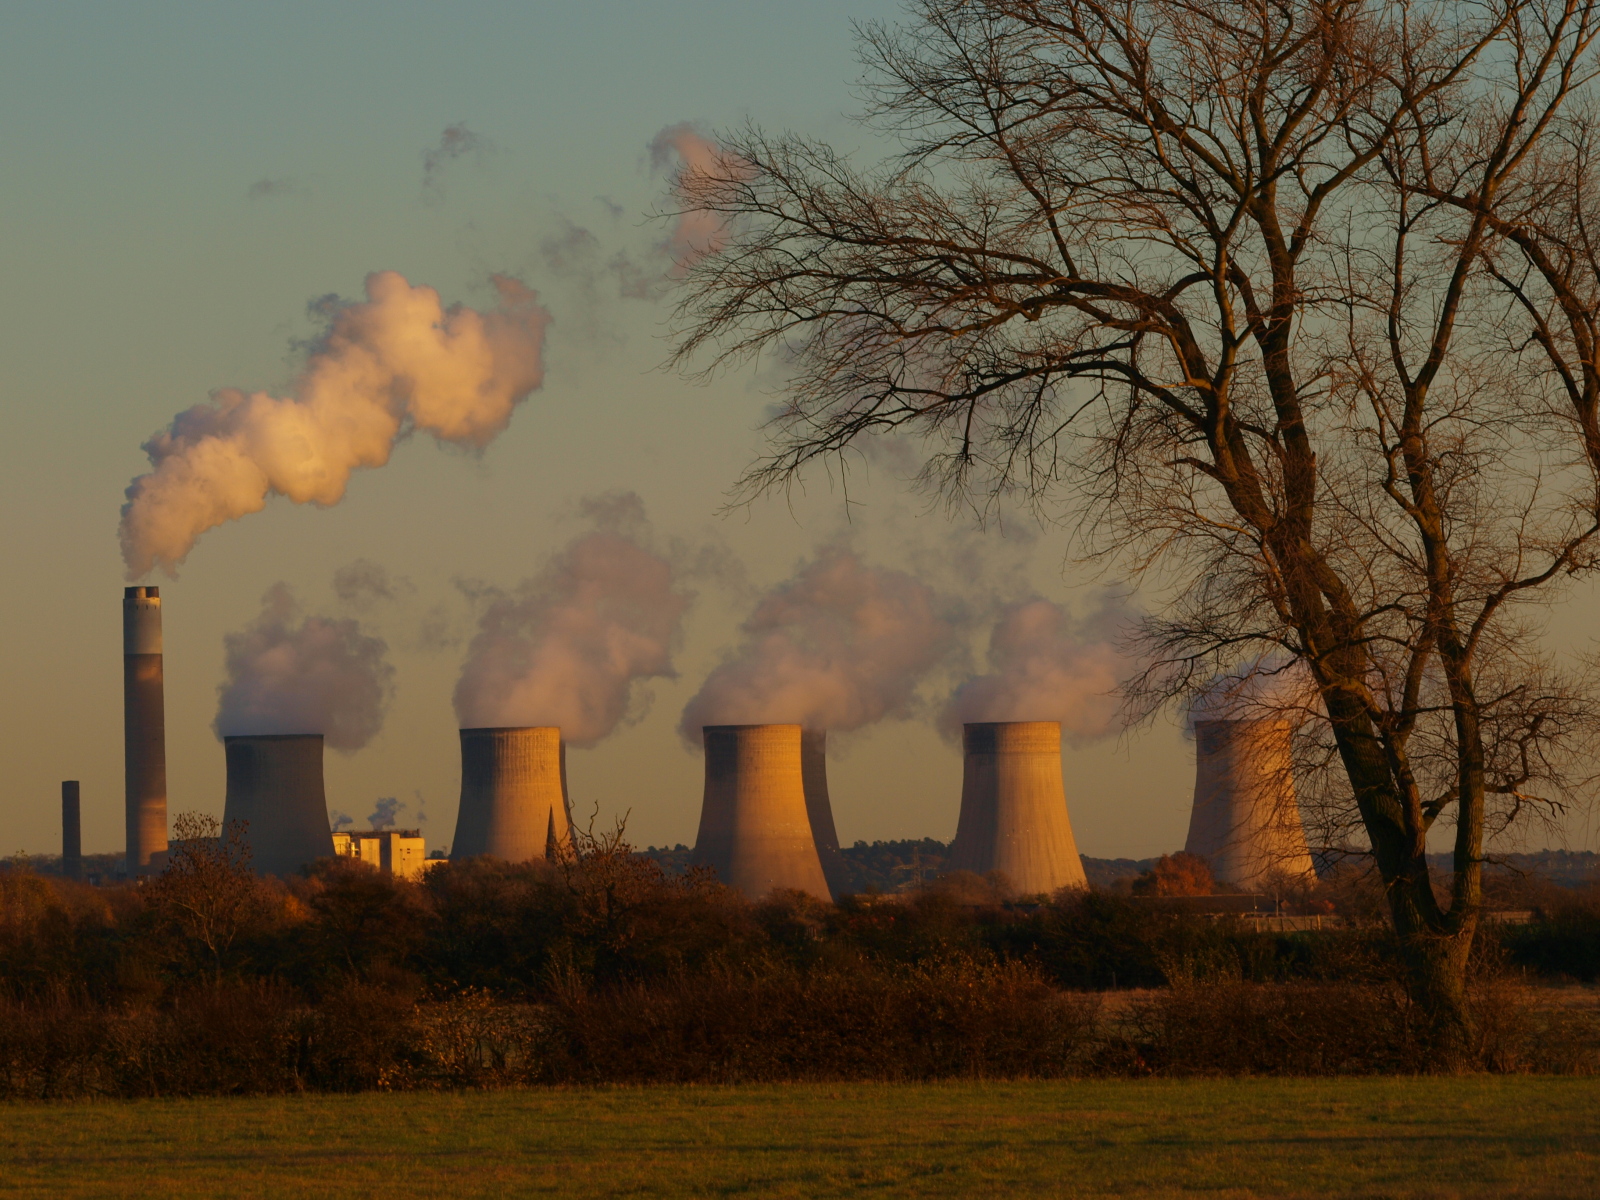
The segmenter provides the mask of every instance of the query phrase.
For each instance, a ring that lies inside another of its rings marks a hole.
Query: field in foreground
[[[1600,1084],[1590,1079],[1527,1077],[1416,1078],[668,1088],[286,1097],[0,1107],[7,1146],[0,1195],[159,1196],[840,1196],[1178,1196],[1561,1197],[1600,1195]]]

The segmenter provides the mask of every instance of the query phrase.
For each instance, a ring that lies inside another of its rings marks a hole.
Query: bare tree
[[[687,267],[674,361],[696,372],[768,352],[793,370],[769,453],[741,482],[745,496],[790,483],[812,462],[838,462],[874,435],[915,434],[928,447],[920,483],[981,513],[1020,499],[1077,522],[1089,550],[1176,597],[1143,631],[1154,665],[1134,691],[1149,704],[1190,696],[1203,680],[1264,659],[1304,664],[1318,692],[1309,736],[1322,739],[1346,810],[1381,872],[1415,998],[1436,1018],[1442,1055],[1462,1044],[1467,955],[1479,921],[1485,832],[1564,802],[1596,707],[1588,670],[1540,651],[1541,608],[1595,569],[1600,515],[1600,270],[1591,108],[1597,0],[912,0],[905,24],[861,28],[871,127],[899,141],[896,155],[862,168],[823,143],[751,128],[724,137],[721,159],[677,178],[681,208],[724,218],[725,247]],[[1448,896],[1437,900],[1425,859],[1428,832],[1454,824]]]
[[[263,897],[250,864],[250,851],[246,823],[233,821],[224,828],[216,818],[195,811],[177,814],[166,867],[145,889],[152,907],[203,952],[215,977],[221,977],[229,951],[261,909]]]

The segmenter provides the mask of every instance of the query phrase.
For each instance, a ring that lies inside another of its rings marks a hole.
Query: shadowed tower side
[[[848,867],[842,855],[831,806],[826,767],[826,731],[803,728],[801,739],[802,780],[808,817],[814,842],[829,889],[835,898],[845,894],[848,878]]]
[[[1292,724],[1284,719],[1196,720],[1196,783],[1186,852],[1206,859],[1217,882],[1246,890],[1258,889],[1283,880],[1315,879],[1297,803],[1292,770]]]
[[[157,586],[125,587],[123,602],[125,779],[126,866],[129,876],[150,873],[153,858],[167,851],[167,786],[164,729],[164,683],[161,603]]]
[[[62,872],[65,877],[76,880],[82,875],[80,781],[61,781],[62,814]]]
[[[558,727],[463,728],[460,732],[462,764],[462,792],[451,856],[455,860],[485,855],[512,862],[543,858],[570,844],[570,819],[566,785],[565,748]]]
[[[707,726],[703,728],[705,752],[705,791],[693,862],[713,868],[721,881],[752,899],[760,899],[776,889],[795,889],[825,900],[830,895],[813,834],[807,804],[802,763],[802,730],[797,724]]]
[[[287,735],[244,735],[224,737],[227,785],[223,823],[246,822],[245,837],[251,849],[251,866],[259,873],[287,877],[319,858],[331,857],[334,853],[327,811],[323,772],[323,734],[291,734]]]
[[[984,722],[963,725],[964,757],[963,788],[957,834],[947,863],[948,869],[1003,873],[1019,894],[1049,893],[1064,887],[1087,888],[1087,882],[1070,823],[1064,789],[1060,752],[1059,722]]]

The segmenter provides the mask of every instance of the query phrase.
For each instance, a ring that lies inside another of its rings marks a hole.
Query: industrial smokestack
[[[571,842],[566,780],[565,753],[560,727],[535,727],[461,729],[462,791],[451,857],[457,860],[486,855],[514,863],[544,857]]]
[[[62,781],[61,786],[62,812],[62,871],[67,878],[76,879],[81,878],[81,831],[80,786],[79,781]]]
[[[167,794],[164,730],[163,646],[159,589],[154,586],[125,587],[123,603],[126,844],[127,872],[133,876],[150,871],[152,856],[165,853],[168,847],[166,820]]]
[[[801,736],[801,762],[803,786],[808,817],[814,842],[828,886],[835,897],[843,895],[847,888],[847,867],[843,858],[831,807],[826,768],[826,732],[822,730],[804,729]]]
[[[1315,878],[1294,790],[1291,753],[1292,721],[1265,717],[1261,719],[1198,720],[1194,723],[1197,768],[1193,808],[1185,851],[1206,859],[1217,882],[1250,891],[1281,881]]]
[[[1056,721],[972,722],[963,725],[964,755],[963,791],[957,832],[947,867],[984,874],[998,870],[1020,894],[1048,893],[1064,887],[1087,888],[1087,881],[1071,828],[1065,796],[1060,755],[1061,725]]]
[[[278,734],[225,736],[226,794],[223,823],[243,822],[254,869],[260,873],[287,877],[319,858],[334,855],[323,781],[323,734]]]
[[[693,861],[714,868],[721,881],[752,899],[761,899],[775,889],[796,889],[826,900],[830,895],[813,835],[804,782],[801,726],[792,724],[704,726],[705,786],[702,812]]]

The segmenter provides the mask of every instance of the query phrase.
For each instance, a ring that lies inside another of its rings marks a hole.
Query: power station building
[[[1065,794],[1060,753],[1060,726],[1057,721],[968,723],[963,726],[964,759],[962,796],[957,834],[947,861],[948,869],[1002,874],[1019,894],[1051,893],[1061,888],[1087,888],[1087,882],[1070,823]]]
[[[1298,806],[1292,771],[1292,722],[1279,718],[1254,719],[1202,720],[1195,721],[1196,777],[1193,806],[1185,851],[1206,859],[1217,882],[1247,891],[1259,891],[1276,883],[1315,880]]]
[[[451,859],[491,856],[513,863],[545,858],[570,845],[570,817],[566,783],[565,750],[558,727],[505,727],[460,729],[461,795]]]
[[[757,901],[777,889],[793,889],[827,900],[830,894],[813,832],[802,762],[802,728],[794,724],[704,726],[705,779],[702,810],[694,853],[695,863],[713,868],[719,880]]]
[[[251,865],[259,873],[286,877],[318,859],[333,856],[323,777],[323,734],[289,734],[225,736],[226,792],[223,822],[245,822],[245,836],[251,850]]]
[[[443,860],[427,858],[425,841],[419,830],[384,829],[360,831],[337,831],[332,834],[333,855],[363,862],[384,873],[414,881],[422,878],[429,865]]]

